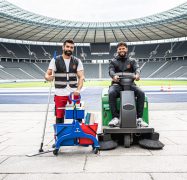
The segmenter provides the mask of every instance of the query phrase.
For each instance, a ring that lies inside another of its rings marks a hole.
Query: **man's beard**
[[[64,50],[64,54],[68,56],[71,56],[72,55],[72,51],[68,50]]]
[[[119,57],[124,58],[126,55],[125,51],[122,55],[122,53],[118,53]]]

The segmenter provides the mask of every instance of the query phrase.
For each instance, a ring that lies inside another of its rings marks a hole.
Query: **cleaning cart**
[[[65,146],[87,146],[91,145],[94,153],[97,154],[100,146],[96,137],[97,133],[97,128],[98,124],[96,122],[92,125],[88,125],[79,122],[80,119],[84,119],[85,110],[80,108],[76,108],[76,101],[80,101],[81,97],[80,95],[78,100],[77,98],[76,100],[72,98],[73,93],[69,94],[69,99],[73,102],[73,106],[72,109],[65,109],[65,118],[68,119],[73,119],[72,123],[66,124],[54,124],[55,136],[55,148],[53,151],[54,156],[55,155],[59,155],[58,154],[60,147]]]

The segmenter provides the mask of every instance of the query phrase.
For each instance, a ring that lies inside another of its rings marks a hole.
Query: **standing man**
[[[112,79],[112,84],[109,89],[109,104],[111,111],[112,115],[112,119],[109,123],[109,126],[113,127],[118,126],[119,126],[119,113],[117,109],[117,98],[120,97],[120,93],[123,89],[123,88],[119,83],[119,77],[117,74],[124,72],[131,73],[135,73],[135,80],[138,81],[140,80],[140,69],[138,64],[136,60],[132,58],[128,57],[128,47],[126,43],[124,42],[119,42],[117,46],[117,56],[110,62],[109,67],[109,74]],[[138,124],[142,124],[144,123],[142,119],[143,114],[144,104],[145,95],[143,91],[134,83],[130,89],[134,91],[136,98],[137,96],[137,120]],[[146,125],[144,124],[144,126],[148,126]]]
[[[48,81],[52,81],[55,77],[55,83],[54,81],[55,87],[55,98],[54,96],[55,106],[56,124],[60,123],[64,123],[64,112],[65,112],[64,108],[69,100],[68,95],[72,92],[74,92],[74,98],[78,98],[80,94],[81,89],[83,85],[84,77],[84,72],[83,65],[80,59],[77,58],[72,55],[74,50],[74,44],[73,40],[65,40],[62,47],[63,52],[62,55],[57,56],[56,59],[53,58],[50,63],[47,71],[45,74],[45,79]]]

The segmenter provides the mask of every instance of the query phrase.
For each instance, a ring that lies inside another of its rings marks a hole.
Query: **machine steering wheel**
[[[135,78],[135,73],[129,73],[123,72],[125,73],[121,73],[123,74],[119,76],[119,79],[132,79],[134,82]]]

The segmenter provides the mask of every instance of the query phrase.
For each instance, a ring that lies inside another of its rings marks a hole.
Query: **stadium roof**
[[[125,41],[127,42],[156,40],[174,38],[187,37],[187,2],[177,7],[165,12],[142,18],[135,19],[123,21],[107,22],[83,22],[63,20],[56,19],[43,16],[24,10],[10,3],[5,0],[0,0],[0,38],[4,38],[20,40],[36,41],[49,42],[61,42],[65,39],[74,39],[75,42],[80,43],[97,43]]]

